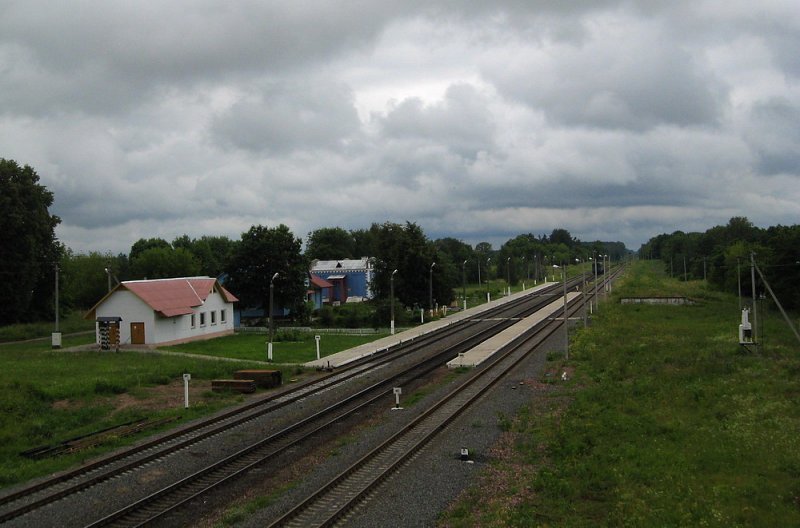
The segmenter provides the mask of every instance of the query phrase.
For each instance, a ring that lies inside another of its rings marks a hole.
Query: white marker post
[[[396,387],[392,389],[395,396],[396,401],[396,405],[391,409],[393,410],[401,410],[400,403],[400,395],[402,394],[402,390],[400,387]]]
[[[321,336],[319,335],[315,335],[316,349],[316,359],[319,360],[320,358],[320,342]]]
[[[183,374],[184,386],[184,390],[185,408],[188,409],[189,407],[189,382],[191,378],[191,376],[188,372]]]

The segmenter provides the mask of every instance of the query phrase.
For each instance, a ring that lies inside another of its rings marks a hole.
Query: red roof
[[[202,305],[215,288],[222,296],[226,302],[238,302],[237,298],[220,285],[217,280],[209,277],[190,277],[188,278],[179,278],[137,281],[126,281],[119,284],[109,295],[118,289],[126,289],[132,292],[154,310],[164,317],[171,317],[193,313],[192,308]],[[97,305],[89,312],[94,312]],[[107,295],[98,305],[104,301]]]
[[[333,284],[322,278],[318,276],[311,274],[310,277],[311,277],[310,282],[315,285],[321,288],[332,288]]]

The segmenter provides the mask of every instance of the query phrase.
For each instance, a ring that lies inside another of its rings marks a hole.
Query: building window
[[[212,325],[216,325],[216,311],[211,311],[210,314],[210,324]]]
[[[190,324],[191,328],[195,328],[196,326],[196,316],[194,313],[190,315]]]
[[[222,309],[221,311],[220,309],[220,321],[223,325],[224,324],[227,322],[226,315],[226,309]]]
[[[202,312],[198,315],[200,315],[200,326],[203,327],[206,325],[206,313],[204,312]]]

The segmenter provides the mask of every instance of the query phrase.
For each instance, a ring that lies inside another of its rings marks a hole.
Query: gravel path
[[[465,412],[374,493],[372,497],[348,516],[340,525],[355,528],[373,528],[379,526],[408,527],[434,526],[439,515],[475,478],[491,461],[487,453],[503,432],[499,418],[506,415],[510,420],[522,406],[536,402],[537,391],[524,381],[537,380],[543,375],[547,351],[563,349],[563,333],[556,332],[512,374],[486,393],[476,406]],[[289,509],[294,502],[309,495],[426,409],[451,387],[439,380],[438,388],[412,406],[400,411],[390,411],[393,401],[388,401],[385,408],[377,409],[372,424],[351,434],[346,441],[325,444],[308,456],[315,460],[307,474],[296,476],[298,480],[291,489],[278,495],[270,505],[250,515],[236,526],[263,527]],[[469,449],[473,463],[462,462],[459,457],[461,446]],[[465,375],[455,375],[451,383],[463,379]],[[260,486],[254,479],[250,486]]]

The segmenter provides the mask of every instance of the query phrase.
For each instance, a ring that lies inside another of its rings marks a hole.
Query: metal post
[[[466,290],[466,273],[465,269],[466,269],[467,260],[464,260],[462,264],[462,284],[463,306],[464,311],[467,309]]]
[[[511,293],[510,274],[510,263],[511,257],[507,257],[507,278],[508,294],[510,297]]]
[[[395,330],[395,323],[394,300],[395,299],[394,292],[394,275],[399,271],[396,269],[390,274],[390,309],[391,313],[390,330],[390,334],[394,336]]]
[[[582,290],[583,312],[583,316],[584,328],[588,328],[588,316],[586,304],[586,279],[585,268],[582,268]]]
[[[429,307],[432,313],[434,308],[433,306],[432,285],[432,279],[433,269],[436,265],[436,262],[433,262],[430,267],[429,276]]]
[[[270,280],[269,291],[269,331],[268,354],[268,361],[272,362],[273,358],[273,312],[274,284],[274,280],[280,275],[276,271]]]
[[[565,359],[569,361],[569,330],[568,326],[567,301],[567,265],[565,262],[562,272],[562,276],[564,296],[564,317],[565,339]]]
[[[487,260],[486,281],[486,285],[487,301],[488,303],[489,295],[489,274],[491,257],[490,256]]]
[[[755,267],[755,262],[754,255],[755,255],[752,251],[750,255],[751,265],[751,279],[752,299],[753,321],[753,327],[754,345],[758,348],[758,331],[756,299]]]
[[[738,290],[739,308],[739,312],[743,311],[742,310],[742,297],[741,282],[740,259],[741,258],[737,257],[737,280]]]
[[[188,373],[183,373],[184,389],[184,405],[185,409],[189,409],[189,382],[192,376]]]
[[[59,268],[57,263],[55,266],[55,332],[58,333],[59,331],[59,272]]]
[[[598,286],[598,269],[596,260],[599,255],[595,255],[594,266],[594,294],[595,310],[599,312]]]

